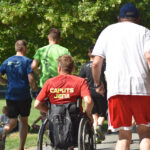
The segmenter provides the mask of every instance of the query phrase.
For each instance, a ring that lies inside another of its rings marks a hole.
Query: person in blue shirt
[[[5,84],[7,84],[7,90],[5,98],[6,98],[7,109],[8,111],[8,117],[10,118],[9,123],[2,128],[0,128],[0,134],[2,137],[4,136],[16,126],[17,122],[18,116],[20,117],[20,145],[19,150],[24,150],[24,147],[28,131],[28,117],[30,113],[31,104],[32,100],[30,93],[30,85],[32,89],[32,90],[36,91],[36,85],[34,79],[33,71],[31,70],[31,66],[32,60],[25,56],[27,51],[27,44],[25,40],[18,40],[15,44],[16,55],[12,56],[5,60],[0,67],[0,83]],[[2,76],[6,74],[7,78],[8,79],[6,79]]]

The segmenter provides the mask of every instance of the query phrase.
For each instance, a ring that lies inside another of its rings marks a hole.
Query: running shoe
[[[112,132],[109,128],[107,131],[107,134],[112,134]]]
[[[104,141],[105,140],[105,136],[101,129],[101,126],[97,126],[96,129],[96,133],[98,136],[100,140]]]
[[[97,144],[101,144],[101,142],[102,142],[97,134],[95,134],[96,145]]]

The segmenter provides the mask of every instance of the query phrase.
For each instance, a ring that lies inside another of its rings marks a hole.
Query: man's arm
[[[31,69],[37,74],[40,74],[41,70],[41,66],[39,66],[39,63],[37,59],[34,59],[31,65]]]
[[[150,51],[146,52],[144,54],[146,60],[148,64],[149,70],[150,68]]]
[[[39,63],[37,59],[35,59],[32,61],[31,68],[34,72],[37,68]]]
[[[28,77],[29,83],[33,91],[36,91],[37,89],[36,83],[35,82],[34,75],[35,74],[31,73],[27,75],[29,76]]]
[[[92,73],[95,85],[96,88],[97,86],[96,91],[96,92],[101,93],[99,94],[104,95],[104,87],[103,83],[100,87],[100,78],[101,74],[102,66],[104,59],[100,56],[95,56],[92,64]]]
[[[42,112],[47,113],[48,111],[48,107],[45,103],[38,101],[40,100],[35,100],[34,105],[34,107]]]
[[[0,72],[0,83],[5,84],[7,84],[8,81],[2,77],[2,74]]]
[[[92,111],[93,105],[93,101],[91,97],[92,96],[86,96],[84,97],[83,97],[85,104],[85,111],[88,117],[91,121],[92,122],[93,122],[93,118],[91,113]]]

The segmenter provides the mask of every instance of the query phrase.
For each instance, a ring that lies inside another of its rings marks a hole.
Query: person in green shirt
[[[34,59],[31,65],[31,67],[34,71],[40,68],[40,88],[42,88],[46,80],[55,76],[58,75],[57,70],[57,60],[59,57],[60,56],[67,54],[71,55],[67,48],[63,47],[58,44],[61,38],[61,34],[60,30],[53,28],[49,30],[50,31],[48,35],[49,44],[46,46],[39,48],[36,52],[34,56]]]

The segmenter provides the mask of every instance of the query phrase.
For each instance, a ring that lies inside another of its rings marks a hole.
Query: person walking
[[[105,140],[105,136],[102,131],[102,126],[105,120],[106,116],[107,107],[106,90],[106,83],[104,75],[105,67],[106,64],[104,62],[103,64],[101,77],[100,78],[104,85],[104,93],[102,94],[97,93],[94,87],[94,81],[92,75],[92,65],[94,57],[94,56],[91,55],[94,47],[93,45],[92,47],[90,47],[88,51],[88,55],[90,59],[90,61],[89,61],[83,65],[80,71],[79,76],[85,78],[87,81],[90,89],[92,100],[93,98],[94,105],[92,111],[93,120],[94,120],[93,126],[95,131],[96,139],[96,143],[101,143],[101,141]]]
[[[101,93],[101,87],[99,77],[101,73],[102,64],[104,59],[106,58],[106,69],[107,91],[109,114],[109,128],[113,131],[119,131],[119,138],[116,145],[116,150],[129,150],[130,146],[132,131],[132,117],[134,117],[137,126],[137,130],[139,135],[140,141],[140,150],[150,150],[150,108],[149,110],[150,102],[150,39],[150,30],[145,27],[138,24],[139,20],[139,16],[137,8],[131,3],[127,3],[121,7],[120,12],[118,19],[119,22],[111,25],[105,28],[101,33],[97,41],[92,54],[95,56],[93,63],[92,70],[93,76],[95,83],[97,92]]]
[[[53,28],[51,28],[49,33],[48,36],[49,44],[46,46],[39,48],[36,52],[34,56],[34,59],[32,63],[31,67],[35,72],[39,67],[40,69],[40,88],[42,88],[46,80],[57,75],[58,75],[57,70],[57,60],[59,56],[67,54],[71,54],[70,53],[67,48],[63,47],[58,44],[59,43],[61,38],[61,34],[60,30]]]
[[[19,115],[20,121],[20,143],[19,150],[24,150],[24,147],[28,131],[28,117],[30,113],[31,103],[32,101],[30,93],[30,86],[35,91],[37,90],[36,85],[34,79],[33,71],[31,70],[31,66],[32,60],[28,58],[25,56],[27,51],[27,44],[25,40],[18,40],[15,44],[16,55],[10,57],[4,61],[0,67],[0,83],[5,84],[7,84],[7,90],[5,98],[6,98],[7,109],[8,113],[7,113],[9,120],[8,124],[7,124],[2,128],[0,128],[0,136],[3,137],[10,131],[14,128],[15,128],[17,124],[17,119]],[[7,78],[7,80],[2,76],[6,74]]]

